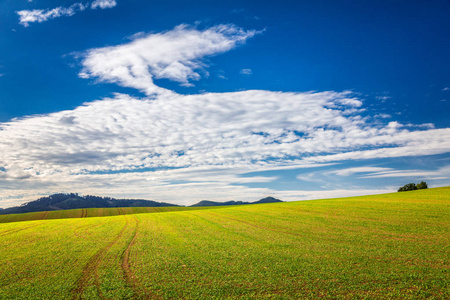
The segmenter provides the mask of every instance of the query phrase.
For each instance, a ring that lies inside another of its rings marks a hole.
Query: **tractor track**
[[[127,283],[132,289],[134,293],[133,299],[161,299],[161,297],[157,295],[153,294],[147,290],[145,290],[140,283],[136,276],[131,269],[130,264],[130,251],[134,244],[139,233],[139,221],[135,215],[134,217],[136,224],[133,236],[122,255],[122,267],[124,278]]]
[[[50,211],[46,211],[42,217],[43,221],[44,220],[48,219],[48,217],[50,213]]]
[[[43,223],[37,223],[39,224],[35,224],[21,228],[16,229],[12,229],[4,231],[0,233],[0,236],[3,236],[16,233],[30,228],[35,227],[42,224]]]
[[[94,280],[98,295],[102,299],[106,299],[101,292],[99,282],[98,274],[97,270],[100,263],[103,257],[106,253],[114,244],[118,242],[123,235],[129,224],[128,218],[126,222],[120,233],[110,242],[103,248],[97,251],[97,253],[92,256],[83,268],[82,274],[75,284],[76,285],[72,292],[72,299],[81,299],[83,292],[88,285],[90,279],[94,278]]]
[[[87,217],[87,209],[82,209],[82,213],[81,218],[83,218]]]

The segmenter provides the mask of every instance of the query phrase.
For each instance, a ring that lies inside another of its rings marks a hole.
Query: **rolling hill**
[[[233,201],[222,202],[218,202],[206,200],[201,201],[193,205],[190,206],[193,207],[197,207],[216,206],[223,206],[238,205],[259,204],[267,203],[271,203],[284,202],[280,200],[272,197],[267,197],[254,202]]]
[[[26,203],[20,206],[8,208],[0,210],[0,214],[11,214],[35,212],[46,211],[66,210],[70,209],[93,208],[130,207],[173,207],[178,205],[167,203],[151,201],[152,200],[130,199],[116,199],[108,197],[90,196],[92,195],[80,196],[75,193],[64,194],[63,192],[59,194],[55,194]]]
[[[283,201],[271,197],[267,197],[254,202],[230,201],[226,202],[202,201],[189,207],[175,205],[167,203],[144,200],[117,199],[94,196],[80,196],[72,193],[70,194],[56,194],[33,201],[18,207],[8,208],[0,211],[0,223],[38,220],[55,219],[97,217],[143,213],[165,212],[212,208],[222,206],[252,204],[274,203]]]
[[[192,207],[171,207],[186,210],[161,213],[145,213],[89,218],[75,218],[4,223],[0,224],[0,265],[0,299],[450,299],[449,279],[450,211],[450,187],[400,193],[309,201],[215,207],[211,209]]]

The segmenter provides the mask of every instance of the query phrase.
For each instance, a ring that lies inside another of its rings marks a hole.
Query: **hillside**
[[[253,205],[238,205],[208,209],[180,208],[188,210],[159,213],[145,213],[96,218],[79,218],[8,223],[0,224],[0,266],[0,299],[450,299],[449,278],[450,187],[400,193],[346,198]]]
[[[175,205],[145,200],[118,200],[110,198],[105,198],[93,196],[87,196],[81,197],[75,194],[56,194],[51,196],[42,198],[28,203],[20,207],[16,207],[0,210],[0,223],[38,220],[57,219],[74,218],[97,217],[131,214],[193,210],[219,207],[224,206],[250,204],[276,203],[282,201],[271,197],[267,197],[254,202],[230,201],[226,202],[202,201],[189,207]],[[83,208],[69,209],[65,207],[75,207],[77,206]]]
[[[13,214],[35,212],[75,209],[88,208],[101,208],[124,207],[160,207],[179,206],[173,204],[157,202],[148,200],[132,199],[116,199],[108,197],[90,196],[92,195],[80,196],[74,193],[66,194],[60,193],[41,198],[37,200],[26,203],[20,206],[8,208],[0,210],[0,214]]]
[[[47,220],[58,219],[81,218],[104,217],[133,214],[152,213],[172,212],[179,211],[194,210],[212,208],[216,207],[195,207],[173,206],[162,206],[160,207],[120,207],[98,208],[73,209],[67,210],[42,211],[26,213],[12,214],[0,214],[0,223]]]
[[[254,202],[233,201],[222,202],[218,202],[206,200],[201,201],[195,204],[191,205],[191,207],[197,207],[216,206],[224,206],[239,205],[258,204],[267,203],[271,203],[284,202],[280,200],[272,197],[267,197]]]

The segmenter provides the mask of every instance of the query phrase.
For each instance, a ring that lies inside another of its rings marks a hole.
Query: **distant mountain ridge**
[[[75,209],[94,208],[130,207],[181,207],[179,205],[149,200],[135,199],[116,199],[109,197],[102,197],[89,195],[81,196],[75,193],[71,193],[67,194],[63,193],[59,193],[37,199],[37,200],[26,203],[16,207],[12,207],[4,209],[0,209],[0,214],[13,214],[35,212]],[[254,202],[232,201],[222,202],[218,202],[206,200],[201,201],[191,206],[192,207],[207,206],[222,206],[239,205],[284,202],[280,200],[272,197],[267,197]]]
[[[259,204],[267,203],[271,203],[284,202],[280,200],[273,197],[267,197],[254,202],[233,201],[222,202],[218,202],[206,200],[201,201],[193,205],[190,206],[192,207],[205,206],[221,206],[238,205]]]
[[[83,196],[73,193],[68,194],[60,193],[61,194],[56,194],[26,203],[20,206],[8,208],[0,210],[0,214],[10,214],[34,212],[74,209],[85,208],[99,208],[122,207],[157,207],[180,206],[178,205],[161,202],[157,202],[149,200],[133,199],[116,199],[108,197],[102,197],[89,195]]]

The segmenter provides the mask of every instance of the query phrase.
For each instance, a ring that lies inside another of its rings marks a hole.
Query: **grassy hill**
[[[0,210],[0,214],[13,214],[52,211],[75,209],[98,208],[109,208],[132,207],[168,207],[179,206],[173,204],[148,200],[136,199],[116,199],[109,197],[102,197],[89,195],[81,196],[75,193],[64,194],[63,192],[59,194],[55,194],[45,197],[23,204],[20,206],[12,207]],[[113,212],[116,210],[111,210],[109,211]]]
[[[225,202],[203,201],[189,207],[179,206],[174,205],[170,206],[164,206],[165,203],[154,202],[159,204],[162,206],[154,207],[99,207],[93,208],[71,209],[44,211],[10,214],[0,214],[0,223],[15,222],[38,220],[60,219],[73,218],[99,217],[132,214],[179,211],[205,209],[207,209],[221,206],[257,204],[268,203],[283,202],[272,197],[267,197],[255,202],[240,202],[233,201]],[[128,202],[127,205],[139,205],[139,200],[116,200],[117,203]],[[153,202],[153,201],[141,200],[147,202],[146,204]]]
[[[132,214],[149,213],[164,212],[179,211],[200,209],[201,208],[174,206],[170,206],[166,207],[117,207],[97,208],[75,209],[64,210],[48,211],[13,214],[0,215],[0,223],[15,222],[38,220],[63,219],[72,218],[100,217],[121,215]]]
[[[118,215],[144,213],[179,211],[198,209],[205,209],[208,207],[255,204],[283,202],[272,197],[267,197],[254,202],[231,201],[225,202],[217,202],[205,200],[193,205],[189,208],[167,203],[148,200],[130,199],[116,199],[107,197],[89,196],[81,196],[72,193],[70,194],[56,194],[23,204],[23,205],[0,210],[0,223],[36,220],[76,218],[112,216]]]
[[[450,187],[373,196],[307,201],[221,207],[213,209],[131,214],[97,218],[78,218],[17,222],[0,224],[0,265],[0,299],[319,299],[450,299],[449,277],[450,263]]]

